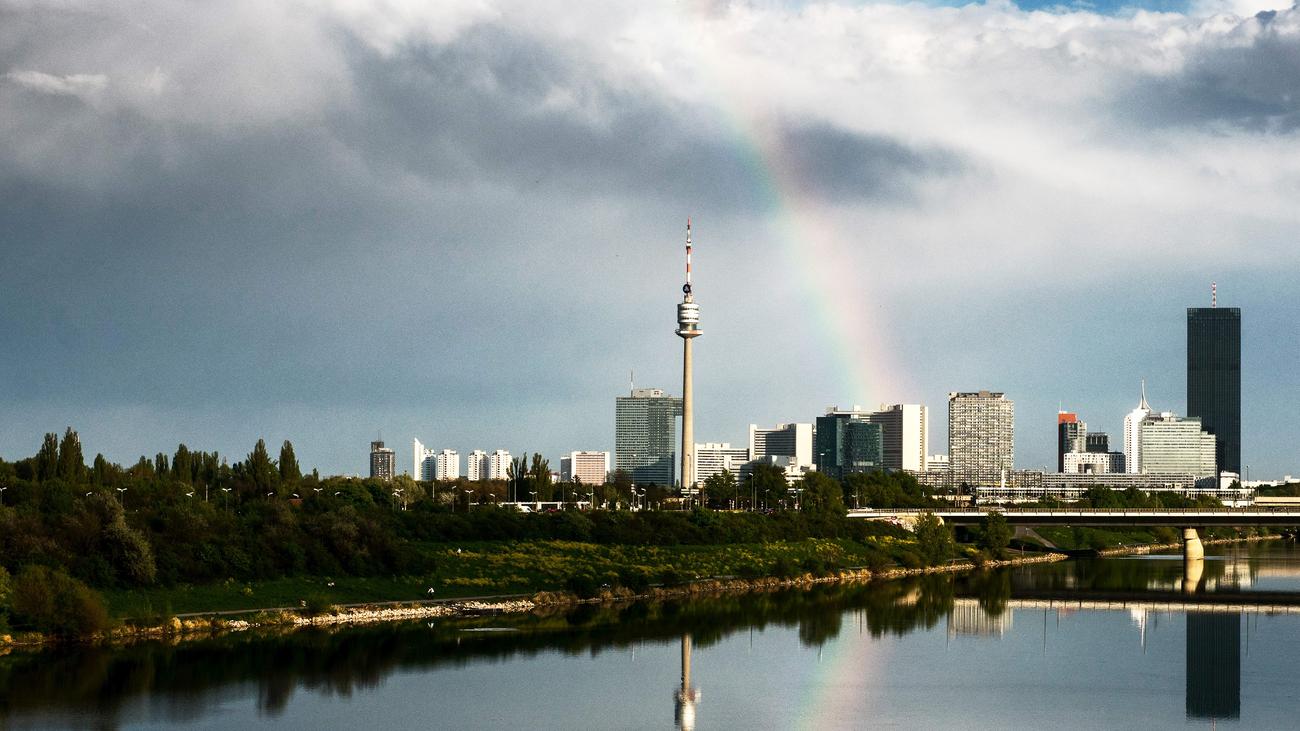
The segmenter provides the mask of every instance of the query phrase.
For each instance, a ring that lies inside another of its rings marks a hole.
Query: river
[[[843,585],[656,604],[590,607],[538,616],[490,617],[276,634],[243,633],[183,643],[147,642],[116,649],[75,648],[0,656],[0,728],[354,728],[730,729],[799,728],[1295,728],[1300,717],[1300,690],[1294,666],[1300,655],[1300,552],[1293,543],[1271,542],[1208,547],[1206,561],[1188,576],[1180,556],[1162,555],[1075,560],[954,576],[936,575],[865,585]],[[682,658],[689,642],[689,689],[682,689]]]

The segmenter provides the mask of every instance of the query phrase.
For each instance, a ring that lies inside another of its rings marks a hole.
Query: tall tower
[[[694,487],[693,386],[692,340],[702,334],[698,328],[699,320],[699,306],[693,300],[691,277],[691,255],[692,251],[691,226],[688,217],[686,229],[686,254],[685,283],[682,288],[684,295],[682,302],[677,306],[677,318],[678,328],[675,333],[683,339],[682,447],[680,453],[680,466],[681,486],[684,492]]]
[[[1203,429],[1217,438],[1217,470],[1241,474],[1241,309],[1234,307],[1217,308],[1217,288],[1212,285],[1211,308],[1187,308],[1187,416],[1200,418]]]

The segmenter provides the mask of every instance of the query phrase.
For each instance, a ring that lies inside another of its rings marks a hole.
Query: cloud
[[[1281,12],[1268,11],[1249,18],[1224,22],[1208,21],[1212,25],[1202,42],[1190,49],[1185,62],[1172,71],[1137,78],[1124,104],[1138,122],[1153,125],[1203,126],[1219,124],[1234,126],[1256,131],[1291,132],[1300,127],[1300,11],[1293,10]]]
[[[19,70],[4,74],[6,78],[28,89],[45,94],[87,97],[102,91],[108,84],[108,77],[101,74],[71,74],[62,76],[27,70]]]
[[[568,407],[595,415],[545,449],[607,443],[608,392],[633,365],[647,380],[672,378],[658,333],[670,339],[682,218],[696,217],[699,290],[710,326],[700,351],[728,357],[727,377],[701,382],[701,392],[730,404],[771,400],[774,420],[782,406],[903,398],[910,384],[940,394],[953,384],[917,342],[966,342],[977,314],[1014,310],[1022,320],[1006,333],[1045,332],[1043,352],[1064,352],[1044,313],[1017,310],[1013,297],[1052,281],[1063,297],[1107,297],[1116,272],[1159,272],[1163,282],[1258,265],[1282,273],[1300,269],[1296,111],[1300,10],[1248,17],[1150,12],[1025,11],[1011,5],[711,3],[700,13],[673,2],[335,2],[322,5],[129,1],[0,6],[0,242],[11,265],[0,269],[0,339],[29,345],[0,355],[0,379],[34,399],[214,413],[214,404],[314,412],[337,403],[352,424],[394,413],[445,431],[460,428],[449,413],[473,413],[490,425],[511,424],[522,400],[562,429]],[[798,374],[799,390],[772,389],[771,373]],[[946,364],[975,382],[976,366]],[[986,347],[1010,352],[998,335]]]

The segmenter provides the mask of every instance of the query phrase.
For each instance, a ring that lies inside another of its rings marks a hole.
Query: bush
[[[14,582],[12,604],[15,622],[27,625],[36,630],[62,636],[82,636],[102,631],[109,626],[108,614],[101,595],[81,582],[60,571],[53,571],[42,566],[33,565],[23,569]]]
[[[643,569],[636,567],[624,567],[619,569],[618,574],[618,581],[620,585],[637,593],[644,593],[649,587],[651,582],[649,574]]]
[[[565,588],[569,591],[581,598],[592,598],[598,594],[598,583],[596,578],[589,574],[574,574],[569,576],[565,583]]]
[[[309,616],[315,616],[328,613],[333,610],[333,605],[328,598],[320,594],[311,594],[303,600],[303,612]]]
[[[899,557],[900,563],[905,567],[910,569],[921,568],[924,564],[924,562],[920,556],[913,552],[909,551],[904,551]]]
[[[660,571],[659,576],[660,583],[666,586],[674,586],[683,583],[683,578],[679,572],[672,568],[668,568]]]
[[[873,573],[877,573],[888,569],[893,562],[885,555],[878,552],[872,552],[866,556],[865,563],[867,569]]]
[[[772,567],[772,575],[778,578],[786,579],[795,577],[799,573],[798,568],[791,560],[785,557],[780,557],[774,563]]]

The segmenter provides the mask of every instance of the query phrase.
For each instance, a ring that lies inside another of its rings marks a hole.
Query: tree
[[[842,497],[842,488],[835,479],[819,472],[809,471],[803,476],[800,506],[801,512],[818,517],[842,517],[847,513]]]
[[[279,473],[280,481],[285,484],[291,485],[295,484],[301,480],[301,471],[295,455],[293,446],[289,440],[285,440],[280,451],[279,466]]]
[[[193,455],[185,444],[179,444],[171,462],[171,471],[172,477],[176,480],[187,484],[192,481],[193,463]]]
[[[58,438],[56,434],[51,432],[46,434],[41,448],[36,457],[36,481],[44,481],[55,478],[58,474],[59,458]]]
[[[997,559],[1003,558],[1010,543],[1013,533],[1004,516],[999,512],[992,512],[985,515],[981,522],[978,545]]]
[[[760,463],[753,466],[749,482],[751,501],[767,509],[778,509],[784,507],[784,502],[788,495],[788,486],[784,470],[774,465]]]
[[[531,468],[529,471],[534,487],[532,488],[538,492],[539,498],[546,499],[550,497],[551,474],[548,460],[543,459],[539,453],[533,453]]]
[[[725,508],[738,497],[738,486],[735,475],[726,469],[709,477],[703,481],[703,490],[707,499],[715,501]]]
[[[59,448],[57,470],[57,476],[72,484],[79,484],[83,482],[86,470],[82,450],[77,432],[68,427]]]
[[[260,492],[271,491],[274,487],[279,474],[270,459],[264,440],[260,438],[254,448],[253,452],[249,454],[245,463],[245,473]]]
[[[945,562],[952,557],[955,548],[955,544],[951,530],[936,515],[926,512],[918,519],[915,528],[915,533],[921,558],[928,565],[938,565]]]

